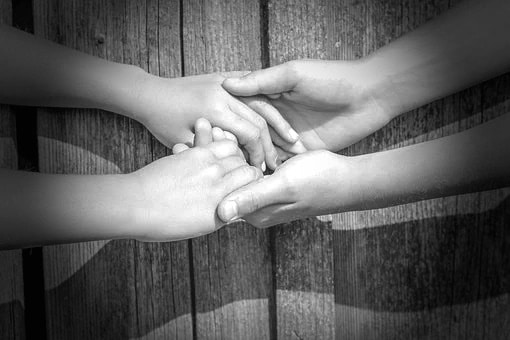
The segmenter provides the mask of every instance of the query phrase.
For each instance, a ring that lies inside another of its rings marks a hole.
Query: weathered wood
[[[314,218],[287,224],[277,227],[274,232],[276,257],[276,299],[278,339],[332,339],[334,335],[333,257],[331,222],[322,222]],[[333,43],[327,32],[337,29],[328,25],[328,6],[334,3],[320,0],[310,1],[306,0],[292,1],[268,1],[268,19],[269,57],[270,65],[275,65],[298,58],[335,58],[326,47]]]
[[[224,228],[214,234],[193,240],[193,254],[195,289],[197,339],[264,339],[270,337],[270,310],[272,292],[271,261],[268,232],[256,229],[245,224],[238,223]],[[222,0],[218,1],[193,1],[183,1],[183,42],[185,75],[237,70],[256,69],[261,67],[260,22],[260,11],[258,2],[247,0],[234,2]]]
[[[135,338],[192,338],[192,312],[188,242],[153,244],[142,244],[132,241],[113,241],[109,242],[93,242],[44,248],[44,258],[48,337],[64,339]],[[37,35],[94,55],[114,61],[137,65],[153,73],[168,76],[179,76],[181,72],[180,58],[179,1],[126,1],[38,0],[34,2],[35,31]],[[168,152],[158,144],[140,124],[120,116],[95,110],[40,110],[38,116],[40,166],[42,172],[92,174],[123,173],[135,170]]]
[[[507,190],[489,192],[430,200],[386,209],[342,214],[334,217],[336,332],[337,338],[365,339],[449,338],[453,339],[478,338],[504,339],[509,337],[508,295],[510,259],[508,254],[508,207]],[[430,104],[400,117],[382,130],[350,148],[349,154],[372,152],[411,144],[448,135],[479,124],[489,118],[507,112],[510,101],[508,75]],[[356,2],[340,1],[336,17],[344,29],[339,39],[340,58],[350,59],[364,56],[450,7],[449,1],[422,1]]]
[[[10,251],[0,251],[0,339],[25,339],[25,334],[23,281],[22,254],[21,250],[14,250]],[[0,168],[16,169],[18,164],[16,149],[16,129],[15,118],[9,106],[4,105],[0,105]],[[0,0],[0,24],[11,25],[12,21],[12,15],[11,0]]]

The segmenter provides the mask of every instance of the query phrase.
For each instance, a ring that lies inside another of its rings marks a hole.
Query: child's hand
[[[280,115],[276,109],[267,107],[268,103],[259,101],[250,106],[262,113],[264,118],[247,105],[232,96],[222,88],[221,84],[225,78],[219,74],[215,74],[169,79],[150,75],[144,73],[137,87],[139,95],[125,104],[125,109],[129,111],[127,115],[139,120],[162,142],[169,147],[177,143],[191,143],[193,139],[193,125],[198,118],[203,117],[210,121],[213,125],[233,134],[248,153],[250,164],[261,168],[264,160],[268,167],[274,169],[277,165],[277,153],[272,143],[266,120],[273,124],[273,129],[285,140],[290,143],[297,141],[298,137],[287,122]],[[261,102],[264,106],[264,110],[260,110]]]
[[[190,149],[185,144],[178,144],[174,146],[174,155],[160,159],[132,174],[140,184],[140,203],[143,207],[138,229],[135,233],[134,238],[146,241],[165,241],[183,239],[200,236],[214,231],[224,225],[217,217],[216,210],[219,203],[224,197],[233,191],[262,177],[260,170],[247,164],[240,150],[235,143],[227,139],[223,139],[224,135],[218,134],[222,130],[214,129],[217,141],[213,142],[212,130],[210,124],[207,120],[199,119],[195,125],[195,147]]]
[[[303,153],[296,156],[281,165],[272,175],[266,176],[257,182],[251,183],[227,196],[220,204],[218,208],[218,216],[225,221],[231,221],[239,218],[243,218],[253,225],[259,227],[267,227],[277,224],[311,216],[316,216],[356,208],[361,202],[358,193],[352,190],[352,182],[356,181],[356,172],[353,165],[353,157],[346,157],[322,150]]]

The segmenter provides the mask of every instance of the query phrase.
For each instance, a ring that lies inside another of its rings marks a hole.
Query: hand
[[[239,78],[229,78],[224,81],[223,87],[232,94],[238,96],[250,96],[264,94],[290,124],[299,134],[304,145],[308,150],[323,149],[337,151],[356,142],[387,124],[392,117],[377,96],[375,75],[369,72],[366,61],[334,61],[300,60],[289,62],[270,68],[253,72]],[[285,143],[278,143],[278,136],[273,136],[273,141],[281,146]],[[287,145],[284,150],[293,152],[292,147]]]
[[[140,184],[140,192],[144,194],[140,202],[143,213],[134,238],[146,241],[159,241],[184,239],[198,236],[213,232],[225,224],[217,218],[216,209],[218,204],[229,193],[249,183],[262,177],[261,171],[254,167],[249,166],[244,159],[241,151],[234,142],[224,139],[212,143],[212,130],[209,122],[203,119],[197,121],[195,126],[196,134],[195,142],[197,146],[191,149],[183,144],[176,144],[173,151],[175,155],[160,159],[137,171],[133,175]]]
[[[353,169],[353,161],[356,157],[346,157],[322,150],[304,153],[292,158],[278,167],[274,173],[235,191],[226,197],[218,207],[218,215],[224,221],[231,221],[242,217],[250,223],[258,227],[265,227],[306,217],[322,215],[329,213],[344,211],[356,208],[362,200],[357,195],[351,188],[351,182],[356,173]]]
[[[177,143],[186,143],[190,144],[193,140],[193,125],[198,118],[203,117],[232,137],[236,137],[238,141],[248,151],[250,163],[261,168],[265,166],[263,162],[273,170],[278,164],[277,154],[270,137],[266,120],[272,124],[273,128],[286,142],[291,143],[297,141],[298,137],[289,125],[274,108],[268,108],[269,104],[263,99],[251,101],[248,106],[232,96],[221,87],[224,77],[218,74],[214,74],[180,78],[167,79],[143,73],[138,85],[139,90],[134,103],[125,108],[131,112],[127,114],[143,123],[161,142],[170,147]],[[253,111],[262,108],[261,112],[262,116]]]

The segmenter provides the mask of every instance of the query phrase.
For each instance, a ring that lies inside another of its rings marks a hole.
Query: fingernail
[[[293,141],[295,142],[299,140],[299,134],[293,129],[292,128],[289,132],[289,136],[292,140]]]
[[[261,165],[261,169],[263,173],[264,172],[266,171],[266,164],[264,160]]]
[[[307,150],[303,143],[299,140],[290,147],[289,151],[290,151],[297,154],[303,153],[307,151]]]
[[[229,222],[237,218],[238,212],[238,207],[236,202],[234,201],[226,201],[223,205],[223,209],[226,220],[227,221]]]

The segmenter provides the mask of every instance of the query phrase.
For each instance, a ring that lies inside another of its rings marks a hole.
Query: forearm
[[[367,79],[374,79],[374,95],[380,104],[395,115],[399,114],[506,72],[510,69],[510,41],[504,32],[510,31],[510,2],[505,0],[472,1],[468,0],[435,19],[380,49],[366,59]]]
[[[35,106],[74,107],[95,108],[118,111],[119,104],[136,96],[138,80],[145,72],[137,67],[111,62],[76,51],[36,37],[21,31],[5,26],[0,26],[0,42],[1,46],[0,59],[0,102],[9,104]]]
[[[34,173],[0,170],[0,231],[1,237],[0,248],[6,248],[107,239],[125,238],[132,237],[140,216],[139,210],[143,205],[137,195],[138,191],[130,175],[111,175],[91,176],[69,175],[47,175]]]
[[[352,192],[358,199],[358,208],[363,209],[379,208],[426,199],[493,189],[510,185],[510,133],[510,113],[477,127],[458,134],[398,149],[354,157],[355,171]]]

